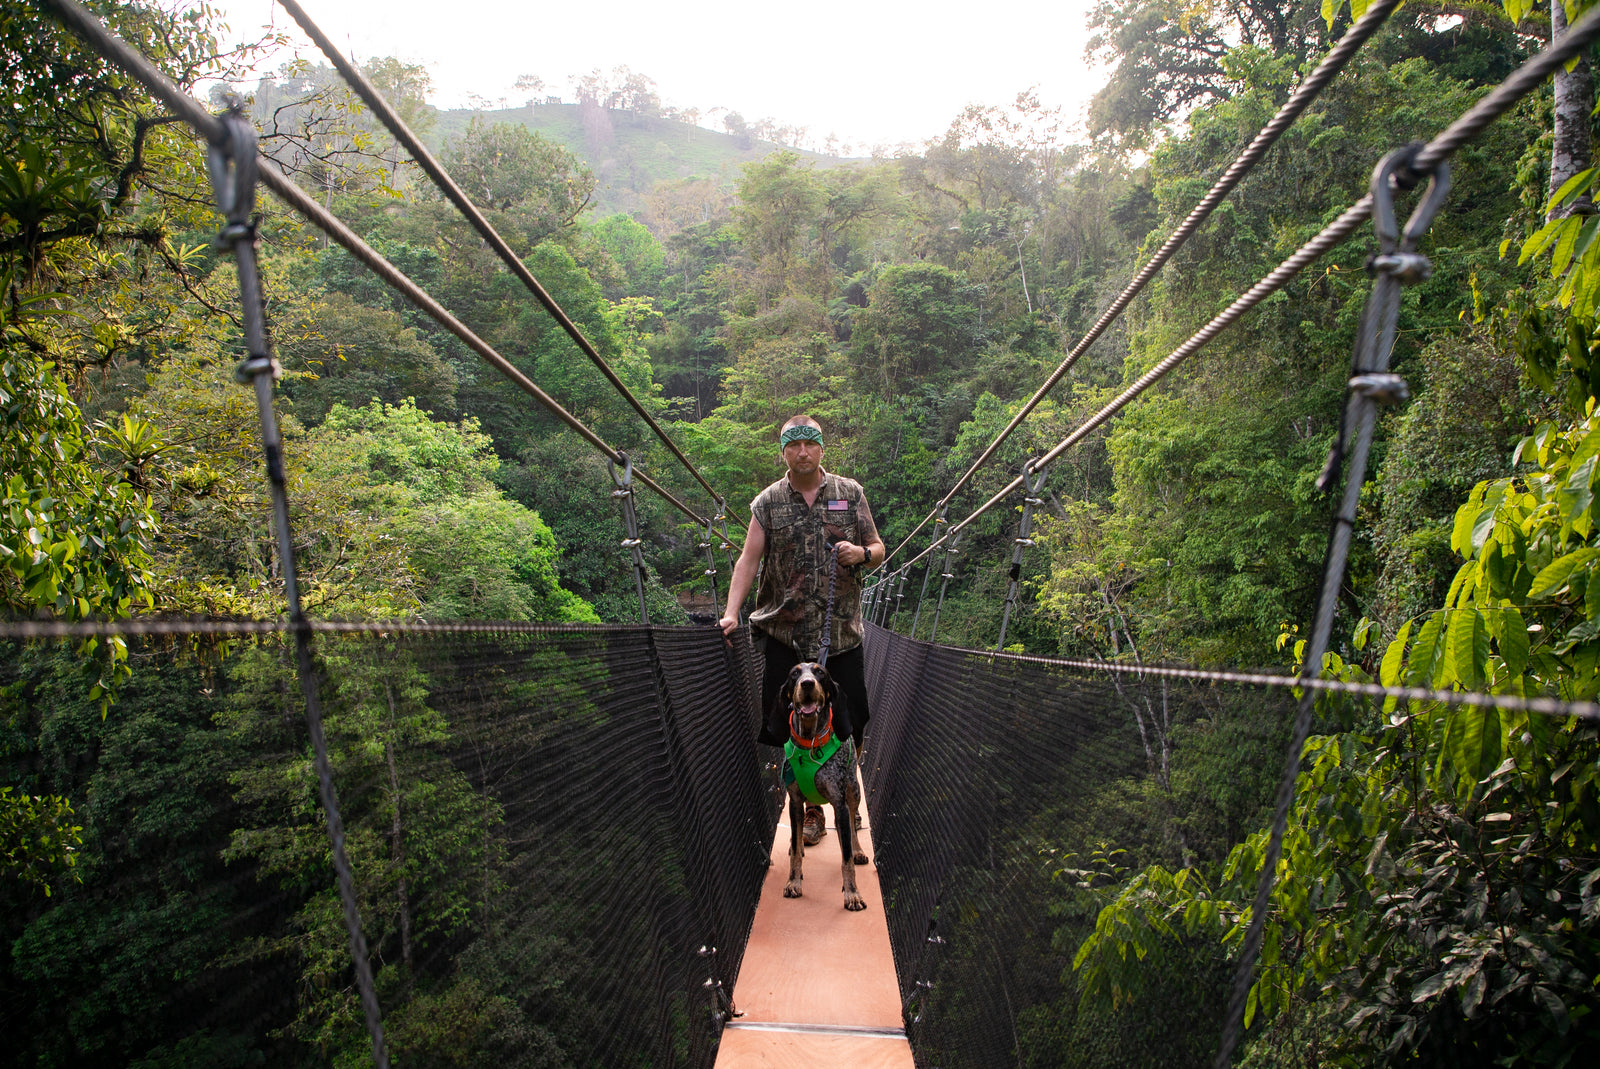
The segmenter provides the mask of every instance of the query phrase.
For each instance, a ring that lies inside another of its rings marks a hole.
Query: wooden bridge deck
[[[840,846],[829,806],[829,834],[806,851],[804,897],[786,900],[782,894],[788,873],[789,829],[786,810],[780,822],[751,935],[732,997],[741,1015],[724,1028],[715,1069],[814,1069],[817,1065],[839,1064],[864,1069],[913,1069],[914,1062],[903,1028],[901,1007],[877,872],[872,863],[857,867],[857,885],[868,907],[854,914],[843,909],[840,887]],[[863,812],[862,847],[871,858],[870,817]]]

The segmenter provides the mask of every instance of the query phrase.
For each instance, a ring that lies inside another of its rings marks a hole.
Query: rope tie
[[[717,571],[714,550],[716,534],[715,529],[715,522],[721,518],[720,500],[717,509],[713,510],[713,516],[706,521],[703,541],[698,543],[697,548],[705,550],[707,566],[703,573],[708,581],[712,605],[712,617],[721,617],[718,605]]]
[[[1020,585],[1021,568],[1025,550],[1036,543],[1030,536],[1034,508],[1043,503],[1042,492],[1049,471],[1037,467],[1035,458],[1024,463],[1023,474],[1027,489],[1018,534],[1014,541],[1012,560],[1008,573],[1008,585],[996,648],[997,652],[1004,650],[1009,621],[1014,610]]]

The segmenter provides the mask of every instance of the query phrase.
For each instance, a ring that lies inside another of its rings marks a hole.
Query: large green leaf
[[[1519,255],[1518,266],[1521,266],[1541,253],[1553,243],[1562,237],[1564,230],[1570,230],[1575,235],[1581,227],[1581,220],[1575,216],[1550,221],[1536,231],[1524,242]]]
[[[1584,547],[1556,559],[1540,571],[1527,595],[1529,599],[1541,598],[1561,589],[1569,582],[1575,569],[1600,557],[1600,549],[1592,547]]]
[[[1414,643],[1406,666],[1405,683],[1411,686],[1427,687],[1435,685],[1435,677],[1442,668],[1443,650],[1441,635],[1448,613],[1442,609],[1432,614],[1423,624]]]
[[[1474,706],[1459,706],[1450,715],[1446,746],[1453,766],[1462,780],[1461,787],[1465,790],[1485,777],[1501,762],[1501,733],[1500,714],[1497,709]]]
[[[1481,689],[1490,652],[1490,637],[1481,614],[1473,609],[1458,609],[1452,613],[1447,629],[1445,665],[1442,682],[1446,684],[1457,683],[1467,689]]]
[[[1500,656],[1505,661],[1509,674],[1514,677],[1521,677],[1527,666],[1530,641],[1526,623],[1518,609],[1507,608],[1498,612],[1501,622],[1500,633],[1497,637]]]

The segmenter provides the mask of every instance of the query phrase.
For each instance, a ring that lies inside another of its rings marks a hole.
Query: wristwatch
[[[863,546],[863,548],[865,555],[863,563],[864,566],[870,566],[872,562],[872,551],[870,546]]]

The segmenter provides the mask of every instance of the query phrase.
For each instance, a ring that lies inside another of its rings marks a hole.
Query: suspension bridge
[[[40,646],[111,634],[127,642],[145,664],[120,701],[159,701],[155,676],[192,680],[185,698],[213,720],[244,726],[262,755],[311,754],[300,774],[317,795],[326,841],[296,848],[325,858],[346,942],[329,981],[351,994],[331,1016],[364,1029],[368,1060],[383,1067],[422,1030],[446,1021],[505,1053],[501,1064],[792,1066],[827,1058],[863,1065],[1073,1064],[1107,1021],[1076,1017],[1063,1002],[1078,940],[1096,921],[1062,886],[1099,887],[1119,873],[1114,855],[1088,857],[1087,830],[1116,825],[1127,841],[1186,857],[1182,815],[1172,812],[1171,726],[1199,724],[1242,754],[1268,754],[1277,795],[1251,926],[1228,967],[1197,975],[1151,977],[1163,1012],[1120,1027],[1119,1041],[1154,1062],[1233,1064],[1295,782],[1320,694],[1376,709],[1385,702],[1479,704],[1541,716],[1596,717],[1595,707],[1561,700],[1010,654],[1004,643],[1044,482],[1054,461],[1370,219],[1381,245],[1328,491],[1344,478],[1307,665],[1323,664],[1377,409],[1404,390],[1387,368],[1401,288],[1425,268],[1417,244],[1448,190],[1448,158],[1600,34],[1600,12],[1591,12],[1427,144],[1400,149],[1378,165],[1373,191],[964,519],[950,519],[959,492],[1395,9],[1397,0],[1373,2],[1017,414],[888,559],[864,598],[873,718],[862,764],[871,865],[862,875],[868,911],[845,913],[831,884],[838,832],[811,849],[805,899],[780,898],[785,843],[775,752],[757,745],[760,668],[748,634],[650,622],[633,495],[654,492],[702,530],[712,594],[733,511],[376,90],[292,0],[282,3],[378,118],[710,498],[703,512],[597,434],[265,159],[240,114],[213,115],[71,0],[47,0],[50,11],[191,125],[209,148],[225,247],[239,263],[246,354],[238,372],[257,397],[287,606],[283,620],[3,621],[0,638]],[[254,259],[253,200],[259,183],[304,216],[608,459],[640,591],[640,623],[610,626],[310,619],[299,604],[269,352]],[[989,510],[1022,504],[999,643],[990,651],[938,644],[940,619],[963,532]],[[196,1020],[248,1018],[281,1029],[293,985],[242,969],[236,985],[196,994]],[[309,901],[307,889],[262,890],[241,873],[237,928],[261,938]],[[1097,787],[1117,779],[1146,784],[1114,818],[1087,809]],[[226,643],[224,684],[184,655],[201,636]],[[1408,223],[1395,214],[1399,190],[1428,185]],[[1276,1064],[1300,1064],[1291,1044]],[[930,543],[909,553],[930,522]]]

